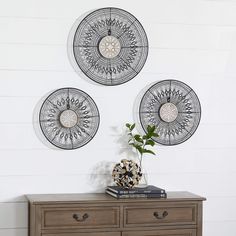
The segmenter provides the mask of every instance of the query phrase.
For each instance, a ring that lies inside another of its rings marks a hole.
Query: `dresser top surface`
[[[109,194],[101,193],[82,193],[74,194],[76,193],[66,194],[32,194],[26,195],[26,196],[30,203],[35,204],[57,203],[64,203],[68,202],[73,203],[82,203],[103,202],[107,202],[105,203],[114,202],[137,202],[170,201],[201,201],[206,200],[205,198],[189,192],[181,191],[182,192],[178,191],[179,192],[167,192],[167,198],[153,198],[149,199],[145,198],[120,199],[117,199],[108,195]]]

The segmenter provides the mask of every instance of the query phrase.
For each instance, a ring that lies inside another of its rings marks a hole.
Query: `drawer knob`
[[[76,221],[81,222],[85,221],[89,216],[86,212],[81,218],[80,215],[81,214],[73,214],[73,217]]]
[[[157,213],[159,212],[154,212],[153,215],[158,219],[163,219],[169,214],[167,213],[169,212],[165,211],[161,214]]]

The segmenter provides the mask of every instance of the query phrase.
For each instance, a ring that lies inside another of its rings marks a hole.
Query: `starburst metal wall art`
[[[107,85],[118,85],[126,82],[134,78],[142,69],[146,61],[148,53],[148,40],[145,32],[140,22],[131,14],[124,10],[116,8],[103,8],[94,11],[86,16],[80,23],[75,33],[73,43],[73,52],[77,64],[84,74],[92,80],[100,84]]]
[[[79,148],[83,146],[89,142],[95,135],[98,129],[99,125],[100,118],[98,109],[95,103],[91,97],[83,91],[75,88],[62,88],[55,91],[48,96],[43,103],[40,110],[39,117],[40,126],[43,133],[49,142],[59,148],[65,149],[69,150]]]
[[[167,145],[174,145],[182,143],[191,137],[196,130],[199,124],[201,116],[201,108],[199,100],[196,94],[189,86],[184,83],[180,81],[174,80],[166,80],[155,83],[147,90],[142,98],[139,109],[139,116],[142,127],[146,131],[147,125],[153,125],[157,126],[157,132],[160,136],[153,140],[160,144]]]

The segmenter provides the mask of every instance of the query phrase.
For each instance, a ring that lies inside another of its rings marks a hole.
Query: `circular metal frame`
[[[81,90],[74,88],[67,87],[59,89],[51,93],[44,101],[41,107],[39,114],[39,121],[41,130],[43,134],[50,143],[59,148],[69,150],[80,148],[86,144],[91,141],[97,132],[99,125],[100,121],[100,117],[99,112],[97,106],[92,98],[88,94]]]
[[[83,73],[92,80],[100,84],[110,86],[122,84],[134,78],[142,69],[146,61],[148,54],[148,40],[144,29],[140,22],[134,16],[128,12],[118,8],[108,7],[95,10],[89,14],[81,21],[76,30],[73,42],[73,53],[77,64]],[[107,53],[104,52],[104,42],[108,42],[106,49]],[[109,40],[114,42],[113,48],[109,44]],[[113,50],[114,54],[108,54],[108,52]]]
[[[180,81],[176,80],[164,80],[154,84],[146,91],[141,100],[139,108],[139,117],[141,125],[145,132],[148,125],[154,125],[157,127],[156,131],[159,135],[159,137],[153,138],[154,141],[163,145],[176,145],[184,142],[190,138],[194,133],[198,127],[201,117],[201,107],[200,102],[195,92],[186,84]]]

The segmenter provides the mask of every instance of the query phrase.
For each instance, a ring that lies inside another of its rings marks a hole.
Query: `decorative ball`
[[[136,185],[138,185],[140,180],[142,176],[141,169],[137,163],[131,160],[124,159],[120,161],[122,162],[116,164],[113,170],[112,175],[114,181],[117,185],[128,189],[132,188]]]

